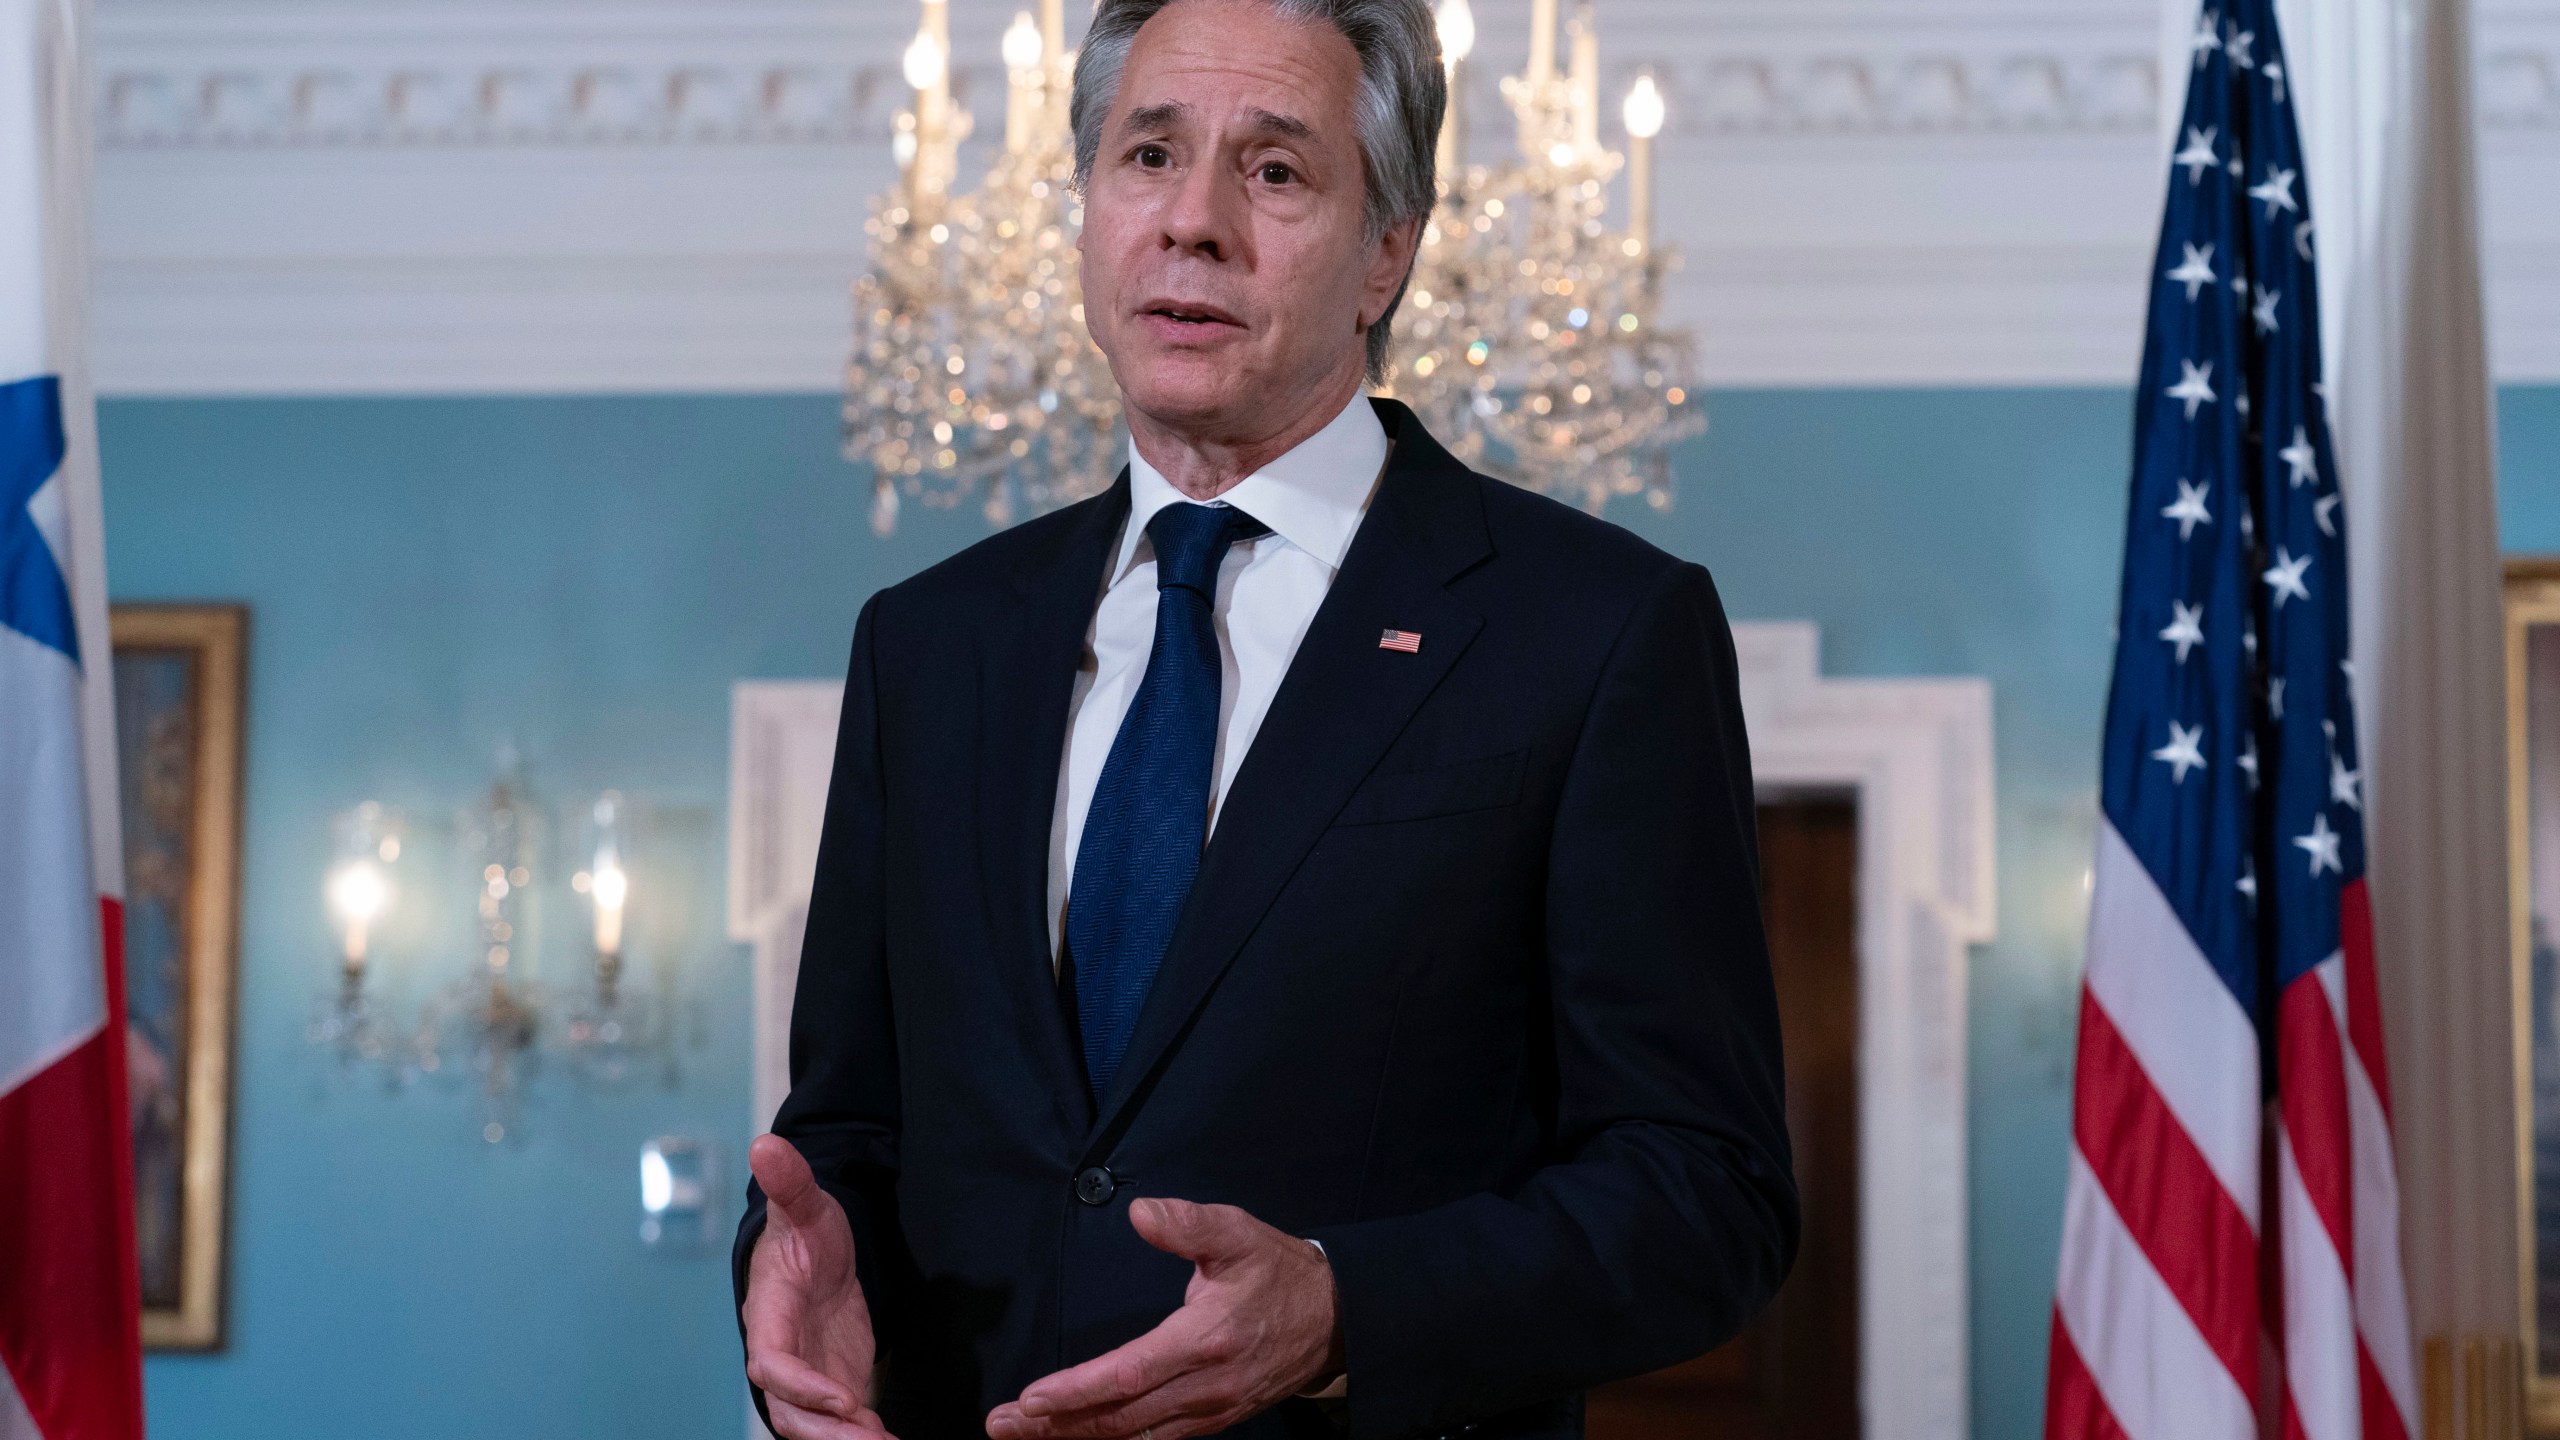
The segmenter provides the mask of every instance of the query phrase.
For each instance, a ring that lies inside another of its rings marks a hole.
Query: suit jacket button
[[[1098,1207],[1107,1205],[1114,1196],[1120,1180],[1108,1168],[1096,1166],[1082,1170],[1074,1177],[1072,1189],[1075,1197],[1085,1205]]]

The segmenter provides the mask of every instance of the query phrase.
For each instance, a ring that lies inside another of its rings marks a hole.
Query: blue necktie
[[[1158,511],[1148,524],[1159,589],[1154,640],[1142,682],[1109,751],[1085,820],[1069,892],[1062,969],[1081,1038],[1088,1080],[1097,1104],[1109,1089],[1200,863],[1208,817],[1220,703],[1221,654],[1211,619],[1217,572],[1231,544],[1269,531],[1232,507],[1177,502]]]

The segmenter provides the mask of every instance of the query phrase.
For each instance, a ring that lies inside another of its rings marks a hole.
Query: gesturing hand
[[[1263,1223],[1238,1207],[1142,1197],[1130,1205],[1131,1224],[1150,1245],[1196,1263],[1183,1305],[1151,1332],[1100,1357],[1036,1381],[1018,1399],[993,1409],[985,1427],[994,1440],[1123,1440],[1175,1440],[1219,1432],[1341,1370],[1335,1289],[1330,1266],[1316,1247]]]
[[[750,1166],[767,1199],[767,1224],[752,1253],[742,1313],[749,1379],[765,1392],[773,1430],[785,1440],[892,1440],[869,1402],[875,1341],[855,1266],[853,1236],[840,1204],[817,1185],[808,1163],[790,1143],[770,1134],[758,1138],[750,1149]]]

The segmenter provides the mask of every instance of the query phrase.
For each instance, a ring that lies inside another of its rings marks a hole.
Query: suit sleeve
[[[789,1041],[790,1089],[772,1128],[802,1151],[821,1186],[844,1208],[854,1240],[857,1267],[882,1357],[896,1350],[912,1271],[897,1221],[894,1187],[899,1169],[900,1102],[896,1045],[887,972],[884,921],[884,787],[880,740],[876,628],[881,599],[875,595],[860,615],[849,666],[794,1000]],[[751,1180],[732,1258],[734,1295],[743,1308],[750,1255],[765,1226],[766,1204],[760,1188]]]
[[[1420,1214],[1313,1231],[1334,1265],[1346,1342],[1351,1436],[1371,1440],[1445,1428],[1692,1358],[1732,1337],[1765,1307],[1794,1261],[1799,1211],[1785,1126],[1778,1017],[1759,908],[1755,803],[1730,630],[1705,570],[1682,564],[1657,582],[1618,636],[1571,757],[1551,837],[1545,923],[1556,1096],[1552,1161],[1506,1193],[1481,1193]]]

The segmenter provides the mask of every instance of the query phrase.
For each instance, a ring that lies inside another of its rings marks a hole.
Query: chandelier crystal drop
[[[1083,211],[1073,189],[1073,151],[1066,113],[1074,59],[1063,43],[1063,0],[1044,0],[1041,22],[1019,13],[1002,46],[1010,81],[1003,149],[977,191],[953,196],[958,147],[974,126],[949,93],[947,0],[924,0],[924,25],[908,53],[907,78],[917,91],[914,106],[898,116],[894,150],[903,173],[899,187],[875,200],[868,225],[869,265],[854,287],[854,345],[847,375],[845,454],[874,469],[873,529],[891,534],[904,498],[944,507],[974,500],[994,525],[1100,492],[1116,474],[1122,447],[1119,402],[1103,358],[1086,333],[1075,251]]]
[[[1626,149],[1602,144],[1598,33],[1592,0],[1560,25],[1559,0],[1534,0],[1526,73],[1500,81],[1516,127],[1517,155],[1499,165],[1468,164],[1463,94],[1477,27],[1469,0],[1442,0],[1436,13],[1452,99],[1439,150],[1440,200],[1422,236],[1384,392],[1406,401],[1460,457],[1492,474],[1598,512],[1614,497],[1639,494],[1657,509],[1672,503],[1669,447],[1705,428],[1695,395],[1696,341],[1661,321],[1663,279],[1678,257],[1653,237],[1653,145],[1668,113],[1655,76],[1639,74],[1622,107]],[[904,59],[915,103],[897,117],[892,147],[902,180],[872,204],[866,271],[854,285],[855,328],[844,415],[846,457],[874,470],[873,529],[889,535],[906,499],[943,507],[974,502],[994,525],[1099,493],[1117,473],[1126,445],[1117,389],[1085,329],[1075,244],[1082,220],[1067,113],[1075,57],[1064,45],[1062,0],[1043,0],[1040,22],[1021,12],[1001,44],[1009,83],[1003,144],[978,190],[954,195],[958,152],[974,123],[951,97],[948,0],[922,0],[923,22]],[[1612,225],[1612,199],[1624,174],[1626,223]]]
[[[1455,453],[1483,470],[1598,513],[1615,496],[1640,495],[1659,510],[1673,501],[1668,447],[1703,430],[1705,421],[1694,401],[1695,338],[1661,322],[1662,280],[1677,257],[1652,237],[1652,147],[1667,110],[1653,75],[1639,75],[1623,107],[1628,149],[1613,152],[1600,141],[1599,54],[1594,7],[1585,0],[1568,24],[1569,68],[1555,66],[1555,0],[1536,0],[1528,71],[1500,82],[1517,128],[1517,156],[1498,166],[1465,164],[1462,133],[1443,144],[1441,203],[1425,230],[1401,323],[1405,343],[1390,378],[1390,392],[1407,401]],[[1456,41],[1473,33],[1466,0],[1446,0],[1439,13],[1453,97],[1463,93],[1465,49]],[[1629,224],[1622,230],[1609,223],[1613,181],[1627,174]]]

